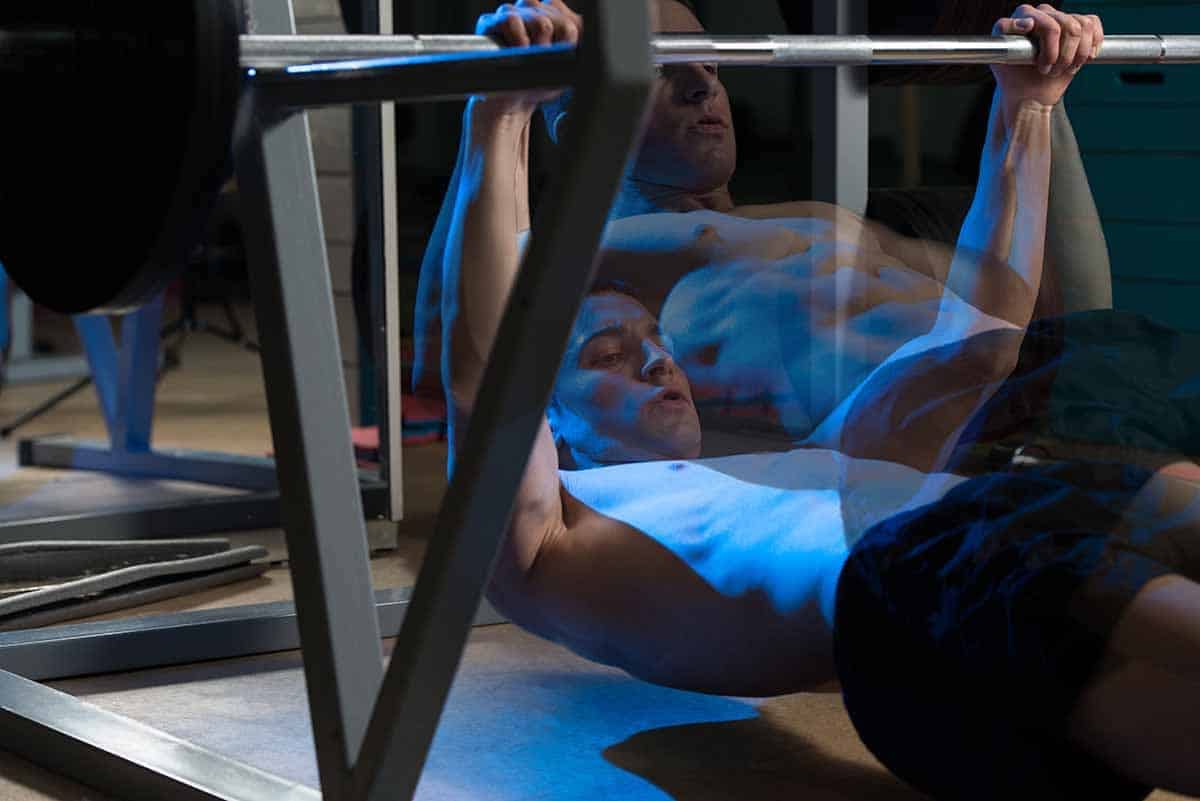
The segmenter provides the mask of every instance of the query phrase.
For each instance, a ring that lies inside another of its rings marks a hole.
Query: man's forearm
[[[1042,277],[1051,158],[1051,108],[1031,101],[1005,107],[999,97],[993,105],[976,194],[960,234],[946,285],[980,309],[1022,327],[1031,320]],[[943,326],[954,321],[938,320]]]
[[[443,264],[462,173],[466,144],[464,136],[460,141],[456,162],[433,229],[427,241],[420,269],[414,311],[414,355],[412,369],[412,385],[417,392],[442,392],[441,375]]]
[[[530,113],[498,113],[484,101],[470,101],[464,120],[464,147],[461,178],[446,245],[444,269],[443,317],[446,332],[443,359],[449,404],[451,467],[463,442],[462,434],[470,417],[499,325],[519,268],[518,233],[529,228],[527,169]],[[543,418],[514,501],[509,533],[501,546],[491,591],[503,588],[509,600],[525,596],[524,583],[545,543],[564,529],[556,446]]]
[[[471,101],[464,116],[464,146],[461,175],[444,257],[442,311],[447,340],[443,363],[449,374],[443,377],[456,405],[471,407],[519,265],[517,233],[529,227],[528,192],[528,159],[529,119],[517,116],[492,113],[484,102]]]

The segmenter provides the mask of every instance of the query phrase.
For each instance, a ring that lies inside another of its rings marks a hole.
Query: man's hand
[[[1096,15],[1079,15],[1064,13],[1047,4],[1036,7],[1026,4],[1018,6],[1012,17],[999,20],[994,26],[993,35],[1008,35],[1027,36],[1038,46],[1037,66],[995,65],[991,68],[997,81],[1008,118],[1024,101],[1033,101],[1045,106],[1053,106],[1060,101],[1075,74],[1098,54],[1104,38],[1102,22]]]
[[[518,0],[515,4],[503,4],[493,13],[481,15],[476,24],[476,34],[490,37],[504,47],[518,47],[541,46],[564,43],[578,44],[584,20],[561,0]],[[531,115],[540,103],[556,98],[562,91],[540,91],[499,94],[489,97],[480,104],[479,110],[506,115]]]

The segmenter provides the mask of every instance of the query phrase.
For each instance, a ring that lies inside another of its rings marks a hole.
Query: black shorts
[[[1175,572],[1200,580],[1200,541],[1187,531],[1164,528],[1157,519],[1136,519],[1127,507],[1151,475],[1142,469],[1115,465],[1057,464],[991,474],[968,480],[937,502],[875,525],[854,548],[838,584],[834,647],[846,705],[861,738],[882,763],[905,781],[943,801],[1038,801],[1142,799],[1151,790],[1121,778],[1067,741],[1067,718],[1102,657],[1109,634],[1130,600],[1152,578]]]
[[[1200,334],[1172,330],[1140,315],[1108,309],[1034,321],[1023,334],[1005,330],[979,335],[952,347],[989,349],[993,337],[1022,336],[1018,361],[1013,373],[974,416],[959,445],[998,440],[1016,434],[1148,452],[1200,457]]]

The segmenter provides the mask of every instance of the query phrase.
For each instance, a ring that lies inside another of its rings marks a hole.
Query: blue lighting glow
[[[450,62],[459,62],[475,60],[505,60],[527,56],[531,54],[570,51],[575,49],[572,44],[559,45],[536,46],[503,50],[472,51],[424,55],[370,58],[330,62],[293,65],[286,68],[287,74],[304,74],[393,68]]]

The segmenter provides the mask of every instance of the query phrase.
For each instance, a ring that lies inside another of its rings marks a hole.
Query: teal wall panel
[[[1114,304],[1116,308],[1140,313],[1179,330],[1200,331],[1200,283],[1167,285],[1114,279]]]
[[[1110,222],[1103,225],[1110,252],[1113,277],[1126,279],[1159,280],[1170,282],[1200,282],[1200,226],[1165,226],[1145,224]]]
[[[1126,153],[1086,153],[1082,156],[1102,220],[1107,221],[1195,224],[1200,221],[1200,158],[1184,154]]]
[[[1120,64],[1094,64],[1085,67],[1076,77],[1067,93],[1066,100],[1068,107],[1097,104],[1126,106],[1200,103],[1200,72],[1194,65]],[[1138,114],[1138,109],[1129,109],[1129,113]]]
[[[1067,107],[1080,147],[1085,153],[1090,151],[1192,152],[1200,155],[1200,106],[1148,106],[1135,108],[1111,105],[1085,105],[1068,102]]]
[[[1068,3],[1068,10],[1073,13],[1095,13],[1101,17],[1106,33],[1115,34],[1190,34],[1200,32],[1200,2],[1170,2],[1166,0],[1153,0],[1149,2],[1138,2],[1134,0],[1117,0],[1110,2],[1099,0],[1087,0],[1083,2]]]

